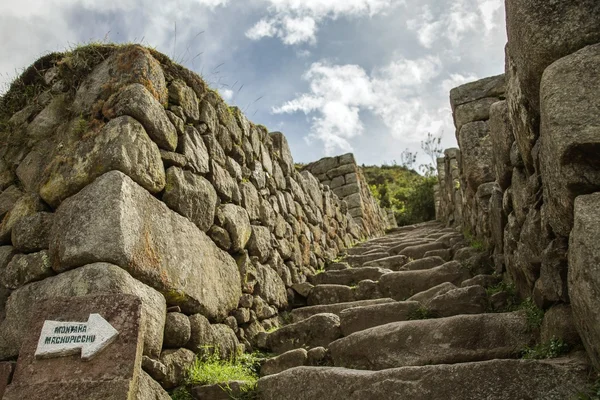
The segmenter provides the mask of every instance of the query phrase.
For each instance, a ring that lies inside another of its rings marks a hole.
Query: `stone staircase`
[[[589,386],[590,368],[584,353],[575,351],[564,357],[547,360],[526,360],[520,358],[523,350],[539,342],[540,328],[531,324],[530,315],[524,310],[507,312],[508,293],[496,293],[491,299],[486,289],[499,283],[501,278],[491,274],[492,267],[482,251],[470,247],[461,234],[433,222],[395,229],[385,237],[372,240],[350,249],[342,262],[331,263],[327,268],[294,289],[305,298],[306,305],[291,311],[292,322],[264,336],[259,346],[277,355],[263,363],[258,387],[259,398],[266,400],[301,400],[326,399],[330,400],[407,399],[529,399],[577,399],[577,394]]]

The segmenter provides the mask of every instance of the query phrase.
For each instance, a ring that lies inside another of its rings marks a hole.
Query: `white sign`
[[[77,322],[45,321],[40,336],[35,354],[36,358],[42,358],[59,357],[78,353],[81,348],[81,358],[85,360],[90,359],[116,339],[118,331],[111,326],[103,317],[98,314],[90,314],[87,323]]]

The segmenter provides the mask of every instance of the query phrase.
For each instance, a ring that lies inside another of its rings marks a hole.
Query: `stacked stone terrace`
[[[300,283],[357,241],[382,234],[386,226],[382,218],[357,223],[349,212],[347,204],[308,171],[297,172],[284,134],[252,124],[237,108],[229,107],[196,75],[172,63],[166,56],[139,46],[96,46],[66,54],[50,54],[23,73],[21,98],[16,88],[2,99],[2,111],[12,113],[1,126],[0,198],[0,360],[15,360],[39,300],[50,298],[112,293],[134,294],[142,299],[145,325],[144,368],[166,389],[180,385],[195,354],[208,346],[217,347],[222,357],[255,348],[257,335],[279,325],[278,313],[296,301],[297,293],[290,287]],[[382,214],[368,192],[362,190],[355,201],[368,205],[377,218]],[[152,379],[145,372],[141,380]]]

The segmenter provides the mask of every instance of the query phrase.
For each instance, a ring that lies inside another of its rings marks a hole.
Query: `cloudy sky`
[[[0,89],[40,55],[91,41],[136,42],[154,47],[201,75],[231,104],[239,106],[255,122],[286,133],[296,162],[309,162],[324,156],[354,152],[359,163],[376,164],[399,162],[401,153],[405,148],[422,153],[419,142],[429,133],[442,136],[445,148],[456,145],[448,99],[448,90],[463,83],[503,72],[505,33],[503,0],[165,0],[161,1],[119,0],[1,0],[0,9]],[[419,162],[426,161],[421,153]]]

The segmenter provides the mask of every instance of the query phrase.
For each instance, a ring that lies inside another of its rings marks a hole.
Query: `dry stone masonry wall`
[[[134,294],[141,298],[145,324],[143,368],[166,389],[179,385],[195,355],[207,347],[217,348],[224,358],[242,349],[252,350],[260,333],[279,325],[278,313],[296,302],[299,295],[293,288],[357,241],[382,234],[389,222],[370,194],[351,154],[340,157],[336,182],[327,182],[334,191],[323,185],[309,170],[297,172],[285,135],[251,123],[236,107],[230,107],[196,75],[175,64],[161,54],[136,45],[106,46],[83,48],[67,54],[50,54],[30,67],[2,100],[0,191],[0,360],[15,360],[38,301],[49,298],[111,293]]]
[[[346,202],[350,214],[362,227],[369,235],[381,235],[388,229],[398,227],[392,209],[382,209],[375,198],[371,196],[369,187],[362,171],[357,165],[353,155],[349,153],[336,157],[327,157],[306,166],[305,170],[309,171],[324,185],[329,187],[338,197]]]
[[[507,37],[505,74],[464,85],[452,90],[450,97],[460,149],[449,149],[438,162],[439,182],[437,202],[439,219],[468,233],[489,248],[493,254],[496,271],[506,273],[522,297],[532,297],[538,306],[547,310],[569,310],[588,353],[596,367],[600,367],[600,256],[598,214],[600,207],[600,51],[600,3],[594,0],[568,1],[528,1],[506,0]]]

